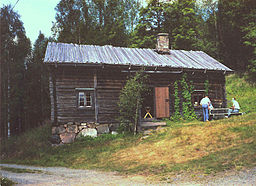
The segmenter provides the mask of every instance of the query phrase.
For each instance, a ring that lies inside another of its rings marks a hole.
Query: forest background
[[[9,135],[17,135],[29,129],[43,124],[50,116],[50,104],[48,82],[48,69],[43,63],[44,54],[48,41],[82,44],[101,45],[108,45],[124,47],[155,48],[156,35],[162,32],[169,33],[171,49],[184,50],[202,50],[240,74],[248,73],[250,82],[255,83],[256,77],[256,0],[203,0],[199,3],[194,0],[154,0],[148,1],[144,7],[140,0],[61,0],[56,7],[56,20],[52,28],[52,36],[47,38],[41,32],[33,46],[27,36],[19,15],[10,5],[3,6],[0,13],[1,47],[1,89],[0,93],[1,101],[1,110],[0,115],[1,127],[0,138],[5,138]]]

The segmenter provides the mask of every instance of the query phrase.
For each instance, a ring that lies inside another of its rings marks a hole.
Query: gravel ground
[[[0,164],[0,166],[4,167],[8,167],[20,169],[25,169],[36,170],[41,171],[36,173],[15,173],[7,171],[0,170],[1,175],[12,180],[20,185],[45,185],[43,186],[52,185],[116,185],[217,185],[226,185],[232,185],[256,186],[256,167],[249,169],[241,171],[228,171],[212,176],[205,177],[204,179],[200,179],[200,181],[190,181],[186,175],[178,175],[172,178],[168,181],[172,183],[152,183],[148,181],[145,177],[141,176],[121,176],[114,172],[105,172],[90,170],[84,170],[74,169],[59,167],[41,167],[29,166],[10,164]]]

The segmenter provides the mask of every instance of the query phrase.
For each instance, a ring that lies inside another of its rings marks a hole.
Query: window
[[[86,107],[92,107],[92,97],[90,92],[87,92],[86,95]]]
[[[78,107],[81,108],[91,108],[93,106],[92,97],[92,92],[79,92],[78,95]]]
[[[194,105],[195,106],[199,106],[200,104],[201,99],[204,97],[205,91],[203,90],[195,90],[192,94],[192,102]]]
[[[79,101],[78,106],[80,107],[84,107],[85,105],[85,97],[84,92],[79,92],[79,96],[78,101]]]

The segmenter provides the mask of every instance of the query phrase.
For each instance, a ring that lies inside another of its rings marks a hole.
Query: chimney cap
[[[167,33],[158,33],[157,36],[169,36],[169,34]]]

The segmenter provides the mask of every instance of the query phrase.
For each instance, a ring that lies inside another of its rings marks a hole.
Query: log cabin
[[[56,124],[60,124],[70,122],[93,122],[101,124],[106,123],[116,123],[119,113],[118,104],[120,92],[129,76],[143,67],[146,74],[148,74],[148,84],[150,91],[145,97],[141,112],[141,119],[146,113],[146,108],[150,108],[150,113],[153,118],[167,118],[171,116],[174,111],[174,82],[181,78],[182,74],[186,73],[189,79],[193,81],[194,89],[192,96],[192,101],[197,111],[199,108],[199,103],[205,92],[205,85],[206,79],[209,83],[209,91],[208,93],[214,107],[226,107],[227,104],[225,90],[225,74],[233,71],[202,51],[170,50],[168,34],[164,33],[159,33],[157,37],[156,49],[134,48],[115,47],[108,45],[104,46],[84,45],[61,43],[49,42],[45,54],[44,63],[49,67],[50,73],[49,83],[51,103],[51,121]]]

